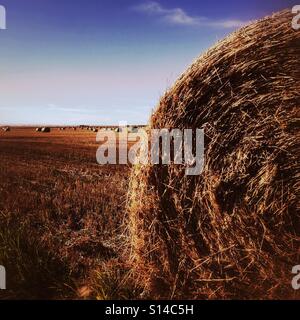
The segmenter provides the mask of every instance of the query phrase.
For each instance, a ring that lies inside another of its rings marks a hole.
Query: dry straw
[[[290,287],[292,266],[299,263],[300,222],[299,215],[299,105],[300,79],[299,75],[300,33],[291,28],[292,15],[287,11],[283,11],[238,30],[204,54],[185,72],[161,100],[150,121],[150,128],[205,128],[205,169],[200,176],[185,176],[184,168],[180,166],[145,165],[134,169],[129,194],[129,211],[132,258],[138,281],[144,286],[144,294],[156,298],[292,298],[299,294]]]

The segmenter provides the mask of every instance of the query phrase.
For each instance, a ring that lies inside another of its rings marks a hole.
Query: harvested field
[[[111,289],[110,283],[114,266],[122,256],[121,252],[125,244],[123,223],[129,170],[127,166],[98,166],[95,157],[97,146],[95,133],[69,130],[62,131],[54,130],[46,135],[35,131],[35,128],[13,128],[11,132],[0,134],[0,264],[6,266],[8,278],[7,283],[8,290],[0,292],[0,297],[37,299],[52,298],[71,298],[96,297],[105,298],[119,294],[106,292]],[[99,286],[98,279],[109,289],[93,290],[92,285]],[[135,293],[132,289],[128,296]],[[109,269],[103,267],[108,263]],[[109,278],[103,280],[103,276]]]

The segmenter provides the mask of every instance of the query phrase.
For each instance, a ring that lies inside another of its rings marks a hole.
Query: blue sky
[[[7,14],[7,30],[0,30],[0,124],[116,124],[120,121],[131,123],[145,123],[160,97],[165,91],[196,57],[217,41],[248,21],[294,5],[298,1],[280,0],[264,0],[244,1],[240,0],[182,1],[85,0],[0,0],[0,4],[5,6]]]

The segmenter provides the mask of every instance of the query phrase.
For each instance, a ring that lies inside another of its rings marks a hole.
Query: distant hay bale
[[[131,126],[129,127],[128,128],[128,133],[137,133],[139,130],[140,129],[136,126]]]
[[[238,30],[204,54],[185,72],[161,100],[150,122],[150,128],[205,128],[205,163],[203,173],[199,176],[185,176],[184,166],[145,165],[135,168],[131,181],[128,210],[133,254],[132,259],[139,283],[143,284],[146,294],[153,298],[246,298],[296,297],[290,283],[292,266],[299,263],[300,231],[299,196],[300,187],[299,182],[299,81],[300,32],[291,28],[292,15],[287,11],[283,11]]]
[[[132,133],[138,133],[139,129],[138,127],[132,127],[131,132]]]
[[[8,132],[12,130],[8,127],[3,127],[5,128],[2,128],[4,132]]]
[[[41,128],[36,128],[35,131],[37,132],[41,132]]]
[[[41,132],[46,133],[48,133],[52,130],[48,127],[43,127],[41,130]]]

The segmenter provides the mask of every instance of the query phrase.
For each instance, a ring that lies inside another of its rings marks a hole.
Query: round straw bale
[[[144,165],[135,168],[132,175],[128,206],[132,259],[140,283],[144,286],[146,294],[153,298],[280,298],[294,297],[296,293],[291,286],[292,270],[293,265],[299,264],[300,230],[299,197],[299,105],[300,79],[299,74],[300,32],[291,28],[292,14],[285,10],[242,28],[218,43],[193,63],[161,99],[150,121],[150,128],[193,128],[205,128],[205,162],[203,172],[197,176],[185,176],[184,165]]]

